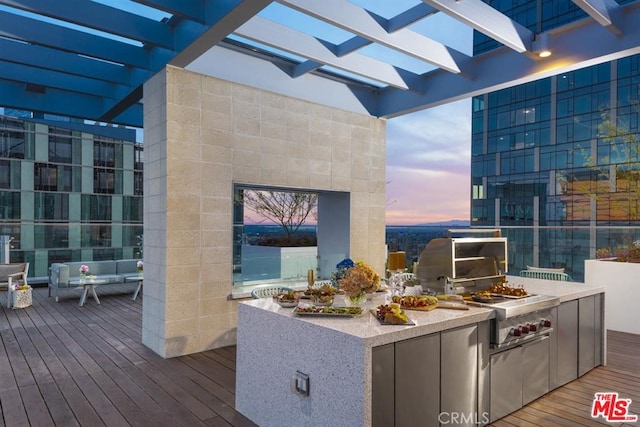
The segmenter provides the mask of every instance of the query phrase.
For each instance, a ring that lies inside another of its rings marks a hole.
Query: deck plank
[[[237,347],[233,346],[170,359],[163,359],[141,343],[142,298],[132,301],[133,286],[98,287],[100,306],[92,298],[82,307],[78,306],[80,291],[62,291],[59,303],[48,297],[46,288],[33,289],[33,306],[21,310],[6,309],[6,293],[0,293],[0,391],[0,427],[33,425],[80,426],[163,426],[256,426],[235,409],[235,369]],[[640,414],[640,336],[609,331],[607,347],[607,366],[600,366],[574,381],[545,395],[521,409],[491,424],[496,427],[529,426],[612,426],[631,427],[638,424],[607,423],[603,418],[591,419],[590,413],[595,391],[617,391],[623,397],[632,399],[631,412]]]

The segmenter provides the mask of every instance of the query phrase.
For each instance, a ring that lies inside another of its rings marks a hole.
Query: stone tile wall
[[[232,219],[233,183],[241,183],[350,193],[350,251],[352,258],[366,260],[382,274],[385,261],[385,186],[386,124],[384,120],[334,109],[168,66],[144,85],[145,197],[145,279],[143,305],[143,343],[165,358],[234,344],[238,302],[229,299],[232,285]]]

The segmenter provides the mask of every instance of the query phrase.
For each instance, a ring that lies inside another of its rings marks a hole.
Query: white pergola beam
[[[468,25],[476,30],[501,43],[519,53],[531,52],[534,36],[533,32],[480,0],[423,0],[423,2],[435,8],[459,21]]]
[[[555,30],[550,48],[553,52],[552,56],[539,61],[533,61],[526,55],[519,54],[505,47],[498,48],[489,55],[481,55],[475,58],[476,79],[471,80],[449,73],[440,72],[425,76],[425,93],[420,94],[388,89],[383,90],[378,100],[377,116],[389,118],[506,88],[617,59],[633,55],[640,54],[640,26],[635,24],[640,21],[640,7],[630,5],[623,8],[620,18],[621,28],[626,29],[620,37],[603,30],[600,24],[591,19],[585,19]]]
[[[572,0],[575,4],[588,14],[592,18],[601,25],[617,35],[621,35],[622,33],[618,23],[619,19],[621,8],[614,0]]]
[[[200,0],[201,3],[206,3],[213,7],[217,17],[215,22],[212,22],[210,27],[203,26],[198,28],[198,32],[203,31],[194,41],[192,37],[192,28],[196,23],[188,21],[178,24],[177,39],[180,40],[180,35],[184,32],[184,37],[187,42],[186,47],[177,42],[176,48],[179,52],[169,63],[172,65],[183,68],[220,42],[241,25],[249,20],[272,2],[272,0],[247,0],[241,1],[236,5],[227,3],[231,2],[216,2],[215,6],[213,0],[207,1]],[[169,3],[176,6],[179,2],[175,0],[156,0],[152,2],[148,1],[144,1],[144,3]]]
[[[351,73],[394,87],[407,90],[418,85],[419,76],[408,71],[399,69],[392,65],[361,54],[353,53],[339,58],[327,45],[314,37],[260,17],[256,16],[235,30],[235,34],[260,43]]]
[[[336,26],[344,30],[358,35],[366,39],[395,50],[456,74],[462,72],[462,64],[468,63],[468,56],[420,34],[405,28],[401,28],[391,34],[366,10],[346,0],[324,0],[320,2],[316,0],[277,0],[282,4]]]

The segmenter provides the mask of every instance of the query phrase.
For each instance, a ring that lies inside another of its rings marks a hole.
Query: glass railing
[[[551,268],[563,268],[576,281],[584,281],[584,260],[596,258],[596,251],[603,248],[609,248],[613,254],[616,248],[626,247],[632,242],[640,240],[640,226],[625,227],[609,226],[590,227],[586,226],[564,227],[542,227],[499,227],[502,237],[507,237],[508,259],[508,273],[516,275],[528,266]],[[421,253],[429,241],[436,237],[445,237],[447,227],[386,227],[386,240],[389,250],[403,250],[407,255],[407,261],[418,261]]]
[[[585,227],[500,227],[501,235],[507,238],[508,274],[516,275],[528,266],[551,268],[562,268],[576,281],[584,281],[584,260],[595,258],[597,249],[609,248],[615,253],[615,248],[628,246],[631,242],[640,240],[640,226],[628,227]],[[286,248],[264,247],[238,243],[234,252],[234,289],[272,283],[286,283],[292,286],[306,286],[308,269],[323,271],[324,279],[329,279],[331,273],[327,267],[318,269],[317,247]],[[406,265],[410,265],[419,260],[420,254],[432,239],[446,236],[450,227],[436,226],[387,226],[386,231],[386,244],[389,251],[404,251],[406,255]],[[343,258],[345,254],[334,254],[335,261]],[[323,279],[322,274],[317,279]]]

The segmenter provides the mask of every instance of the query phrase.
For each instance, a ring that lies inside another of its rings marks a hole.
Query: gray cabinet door
[[[556,310],[557,316],[554,320],[554,343],[555,351],[551,350],[551,383],[552,389],[565,384],[577,378],[578,368],[578,300],[573,300],[561,304]]]
[[[549,345],[550,341],[548,337],[544,337],[531,343],[523,345],[523,364],[522,368],[523,376],[523,405],[526,405],[549,391]]]
[[[605,363],[603,355],[605,338],[604,334],[605,328],[603,323],[604,321],[604,302],[605,294],[598,294],[594,296],[595,300],[595,367]]]
[[[578,376],[581,376],[596,366],[596,351],[595,313],[595,296],[581,298],[578,302],[578,366]]]
[[[592,296],[582,298],[579,300],[578,315],[578,346],[579,350],[578,357],[578,375],[581,376],[597,366],[603,363],[603,344],[604,340],[603,331],[603,294],[597,294]]]
[[[372,348],[372,427],[388,427],[394,425],[394,415],[395,411],[394,366],[395,365],[394,356],[395,351],[394,344],[389,344]]]
[[[519,346],[502,352],[491,355],[490,393],[491,397],[490,408],[490,421],[492,422],[507,415],[517,410],[522,406],[523,396],[522,386],[523,382],[522,364],[523,362],[523,348]]]
[[[474,426],[478,411],[478,328],[476,324],[441,332],[441,404],[440,409],[444,416],[442,420],[443,424],[450,422],[446,414],[458,414],[470,422],[461,422],[456,425],[464,425]]]
[[[396,343],[395,376],[395,427],[433,426],[438,425],[438,418],[440,411],[440,334],[436,333],[403,341]]]

